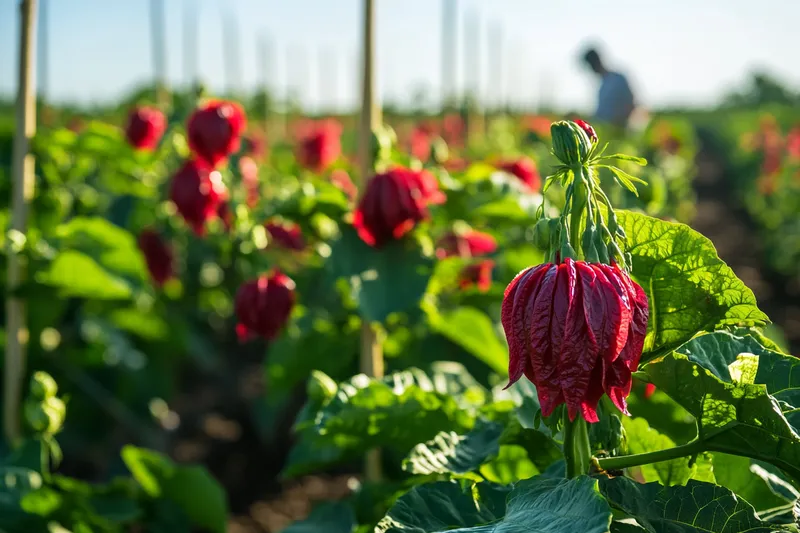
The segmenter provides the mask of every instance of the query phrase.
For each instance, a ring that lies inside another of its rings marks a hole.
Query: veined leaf
[[[764,326],[770,319],[758,309],[754,294],[718,256],[710,240],[683,224],[672,223],[629,211],[617,211],[619,222],[627,234],[628,250],[632,256],[632,274],[648,295],[650,306],[650,315],[643,360],[668,352],[689,340],[697,333],[738,326],[745,327]]]
[[[498,336],[491,320],[486,314],[472,307],[461,307],[443,314],[433,312],[429,313],[431,328],[485,363],[494,371],[502,375],[507,372],[508,362],[508,351],[505,345]]]

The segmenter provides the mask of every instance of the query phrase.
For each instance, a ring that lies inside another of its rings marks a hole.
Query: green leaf
[[[378,525],[375,532],[388,533],[438,533],[446,531],[457,531],[461,533],[485,533],[518,532],[557,533],[577,531],[584,533],[607,533],[612,519],[611,509],[598,491],[597,480],[584,476],[571,480],[539,476],[519,482],[508,495],[505,515],[497,501],[502,493],[495,489],[478,499],[454,484],[440,483],[418,487],[401,498]],[[484,484],[477,484],[479,496]]]
[[[632,255],[632,274],[648,295],[650,307],[648,330],[643,352],[644,360],[673,349],[687,341],[699,332],[738,326],[744,327],[763,326],[769,321],[767,316],[758,309],[754,294],[717,255],[712,242],[686,225],[664,221],[629,211],[617,211],[618,218],[627,235],[628,244],[627,249]]]
[[[433,269],[434,260],[425,256],[417,243],[411,237],[389,242],[380,248],[373,248],[362,241],[351,226],[342,227],[341,238],[332,245],[332,252],[328,262],[331,276],[335,279],[343,277],[349,279],[352,292],[361,314],[365,319],[376,322],[384,322],[389,315],[396,312],[405,312],[417,306],[425,292]]]
[[[354,458],[375,447],[384,447],[405,457],[416,444],[432,439],[439,431],[466,432],[473,427],[478,409],[486,401],[487,392],[462,369],[458,372],[435,372],[430,376],[421,370],[413,368],[378,380],[360,374],[339,385],[336,395],[312,416],[311,422],[300,423],[300,445],[292,450],[284,475],[293,476],[334,464],[347,458]],[[450,362],[449,367],[461,367]]]
[[[534,463],[530,459],[527,450],[521,446],[517,445],[501,445],[497,456],[479,468],[480,475],[490,482],[501,484],[509,484],[514,483],[522,479],[528,479],[541,473]]]
[[[423,475],[438,474],[449,474],[462,475],[476,471],[487,459],[499,453],[501,435],[503,431],[502,425],[497,423],[479,423],[473,430],[464,435],[460,435],[454,431],[438,433],[431,441],[417,445],[403,462],[402,466],[404,470],[413,474]]]
[[[644,181],[631,175],[616,167],[608,165],[598,165],[601,167],[606,168],[614,174],[616,181],[626,188],[629,191],[638,197],[638,192],[635,183],[641,183],[647,185]]]
[[[689,458],[684,457],[638,467],[645,482],[659,481],[666,486],[685,484],[691,478],[695,478],[698,470],[698,464],[706,462],[708,468],[700,468],[701,473],[711,470],[708,457],[698,457],[697,461],[693,466],[689,467]],[[635,419],[624,417],[622,421],[627,436],[628,450],[629,454],[639,454],[662,450],[674,447],[675,443],[668,437],[659,433],[650,427],[646,419],[639,418]]]
[[[625,154],[619,153],[615,153],[617,154],[605,155],[598,159],[605,160],[614,160],[627,161],[632,162],[641,166],[646,166],[648,161],[644,158]]]
[[[78,297],[102,300],[118,300],[130,298],[132,293],[130,284],[123,279],[105,270],[92,258],[80,252],[68,250],[59,254],[47,270],[36,274],[36,280],[41,283],[58,288],[58,294],[60,298]]]
[[[768,395],[767,385],[738,381],[723,381],[710,370],[681,353],[680,347],[677,351],[650,362],[641,369],[655,385],[681,405],[697,420],[699,436],[707,450],[736,454],[768,462],[782,469],[795,479],[800,479],[800,437],[787,420],[783,410],[787,405]],[[757,376],[757,359],[749,357],[739,360],[746,373]]]
[[[357,524],[353,509],[347,504],[340,502],[328,502],[315,507],[308,517],[304,520],[296,522],[283,529],[281,533],[350,533],[355,529]]]
[[[455,310],[440,314],[435,312],[429,313],[430,326],[433,331],[442,335],[488,365],[492,370],[502,375],[507,372],[508,364],[508,351],[506,345],[501,341],[491,320],[486,314],[472,307],[460,307]]]
[[[506,505],[506,498],[511,489],[483,483],[476,484],[474,489],[469,486],[463,487],[455,482],[439,482],[416,487],[399,498],[386,515],[375,528],[375,533],[430,533],[451,530],[457,527],[470,528],[475,525],[494,521],[505,515]]]
[[[12,466],[2,466],[0,470],[0,531],[40,531],[45,525],[41,517],[26,513],[21,506],[23,499],[41,489],[42,485],[42,478],[39,473],[29,469]]]
[[[758,511],[774,508],[786,503],[785,499],[780,498],[771,492],[764,480],[751,471],[751,459],[722,453],[712,453],[716,481],[747,501]]]
[[[623,477],[600,478],[600,490],[613,506],[632,516],[651,533],[767,533],[782,530],[778,527],[768,524],[759,520],[752,506],[724,487],[702,482],[691,480],[684,486],[664,487],[657,483],[639,484]]]
[[[180,508],[194,525],[210,529],[216,532],[224,533],[226,529],[227,515],[227,501],[224,491],[217,481],[201,466],[186,466],[178,465],[162,454],[128,445],[124,447],[121,453],[123,460],[135,479],[149,496],[156,498],[164,498],[171,501]]]
[[[518,196],[505,196],[503,198],[477,206],[471,210],[471,217],[478,219],[485,219],[497,223],[521,223],[531,221],[535,219],[535,210],[539,205],[528,202],[526,206],[521,205],[521,198]]]

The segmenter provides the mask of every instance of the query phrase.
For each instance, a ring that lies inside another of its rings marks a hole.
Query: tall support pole
[[[12,151],[12,193],[11,204],[12,212],[10,233],[19,237],[16,241],[24,240],[27,232],[28,208],[34,193],[34,169],[35,161],[30,149],[32,139],[36,132],[35,77],[35,45],[37,0],[20,0],[20,40],[15,132]],[[23,282],[25,275],[24,257],[15,248],[15,239],[8,238],[8,247],[6,314],[6,334],[3,411],[4,433],[8,444],[17,445],[21,439],[20,424],[21,398],[28,338],[25,300],[15,295],[15,289]]]
[[[362,191],[366,189],[366,181],[373,175],[375,164],[372,148],[372,135],[382,124],[381,109],[376,93],[375,52],[375,0],[364,0],[362,84],[362,93],[358,154],[361,167]],[[361,372],[371,377],[381,378],[384,374],[384,358],[378,331],[374,325],[364,320],[361,333],[361,351],[360,364]],[[368,481],[378,481],[381,477],[381,461],[380,450],[369,451],[365,460],[365,476]]]
[[[151,43],[154,74],[154,85],[158,104],[163,107],[169,105],[169,95],[167,81],[166,39],[165,28],[165,15],[164,11],[165,7],[163,0],[151,0],[150,6],[151,24]]]
[[[441,97],[442,100],[441,105],[443,109],[456,100],[458,70],[457,51],[457,32],[458,10],[457,0],[442,0],[442,43],[441,66],[441,88],[442,92]]]

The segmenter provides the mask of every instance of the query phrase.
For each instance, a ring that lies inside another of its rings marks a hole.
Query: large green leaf
[[[201,466],[186,466],[178,465],[162,454],[128,445],[121,450],[123,460],[135,479],[149,496],[156,498],[163,498],[170,501],[182,510],[194,525],[217,532],[224,533],[226,529],[227,517],[227,501],[224,491],[218,482]]]
[[[93,259],[85,254],[77,251],[67,250],[60,253],[50,265],[47,271],[36,273],[36,281],[48,285],[58,288],[58,297],[78,297],[105,300],[112,300],[127,299],[131,297],[132,291],[130,284],[124,279],[106,270]]]
[[[713,453],[713,462],[716,481],[747,501],[758,511],[775,508],[786,503],[786,501],[772,493],[763,479],[751,471],[751,459],[722,453]]]
[[[600,490],[613,506],[632,516],[651,533],[768,533],[782,530],[777,526],[771,525],[759,520],[752,506],[724,487],[702,482],[691,480],[684,486],[665,487],[657,483],[639,484],[623,477],[600,478]]]
[[[356,528],[356,519],[353,509],[347,504],[340,502],[328,502],[315,507],[309,516],[304,520],[296,522],[281,531],[283,533],[350,533]]]
[[[141,280],[146,279],[147,272],[144,259],[137,245],[136,238],[130,232],[99,217],[76,217],[58,227],[56,233],[62,247],[83,252],[97,260],[102,266],[114,272]]]
[[[725,452],[761,460],[781,468],[796,480],[800,478],[800,437],[785,415],[794,409],[790,406],[770,396],[767,385],[754,382],[760,377],[765,380],[772,380],[769,372],[759,373],[759,356],[748,353],[739,354],[728,366],[730,380],[724,380],[704,365],[712,363],[697,355],[708,351],[721,340],[718,334],[700,336],[691,343],[694,361],[682,353],[683,347],[646,365],[641,369],[657,387],[668,394],[696,418],[700,437],[706,450]],[[708,349],[698,349],[707,342]],[[730,348],[731,354],[738,350]]]
[[[378,380],[360,374],[339,385],[336,395],[307,420],[300,421],[298,425],[301,430],[299,446],[292,450],[284,475],[291,476],[300,474],[350,458],[357,457],[373,447],[383,447],[405,455],[417,444],[431,439],[440,431],[466,432],[473,427],[478,410],[489,394],[476,383],[470,383],[464,372],[433,372],[430,376],[419,369],[409,369]],[[457,365],[450,363],[445,370]]]
[[[599,492],[597,480],[584,476],[570,480],[541,476],[519,482],[508,495],[505,513],[497,502],[501,494],[494,488],[489,494],[477,500],[471,493],[454,484],[440,483],[418,487],[400,499],[376,528],[376,532],[387,533],[437,533],[446,531],[464,533],[499,533],[503,532],[548,533],[607,533],[612,519],[611,509]],[[481,489],[482,483],[475,487]]]
[[[667,486],[684,484],[691,478],[697,479],[697,476],[709,471],[711,466],[707,458],[702,457],[690,467],[688,458],[678,458],[666,461],[644,465],[639,468],[645,482],[658,481]],[[668,437],[651,428],[646,420],[641,418],[635,419],[624,417],[622,421],[627,437],[628,452],[632,454],[647,453],[674,447],[675,443]],[[698,469],[698,463],[706,463],[707,468]],[[710,479],[702,479],[706,481],[714,482],[713,473]]]
[[[506,345],[501,341],[491,320],[486,314],[472,307],[460,307],[454,310],[441,314],[433,312],[429,313],[430,324],[433,331],[442,335],[488,365],[495,372],[505,375],[508,367],[508,351]]]
[[[416,445],[403,463],[403,469],[413,474],[427,475],[432,474],[452,474],[461,475],[476,471],[488,459],[499,452],[501,438],[503,431],[502,425],[497,423],[479,423],[473,430],[463,436],[453,431],[449,432],[440,432],[433,440]]]
[[[632,272],[634,277],[647,293],[650,305],[650,316],[644,349],[645,359],[650,355],[664,353],[686,342],[698,332],[737,326],[748,327],[765,325],[770,319],[757,308],[755,295],[718,256],[710,240],[683,224],[668,222],[634,212],[618,211],[618,217],[627,234],[629,251],[633,259]]]
[[[419,245],[411,237],[389,242],[380,248],[373,248],[362,241],[352,227],[344,226],[340,238],[332,246],[331,256],[328,263],[332,277],[336,279],[343,277],[349,280],[353,295],[364,318],[371,321],[382,322],[391,314],[397,312],[404,312],[417,306],[425,292],[433,269],[433,260],[423,254]]]

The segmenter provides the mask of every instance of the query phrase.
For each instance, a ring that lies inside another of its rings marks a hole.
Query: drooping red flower
[[[305,248],[305,243],[301,228],[297,224],[290,222],[280,222],[275,219],[264,224],[265,228],[270,235],[272,241],[280,247],[286,249],[301,251]]]
[[[521,157],[515,160],[501,162],[498,166],[499,169],[515,176],[528,186],[531,191],[538,191],[541,186],[541,178],[535,163],[533,160],[527,157]]]
[[[470,229],[462,232],[452,231],[444,235],[437,243],[437,257],[443,259],[448,257],[457,256],[467,258],[476,257],[492,253],[497,249],[497,243],[493,236],[487,233],[482,232]]]
[[[332,184],[342,191],[353,201],[357,198],[358,192],[358,188],[352,181],[347,171],[341,169],[337,169],[330,173],[330,180]]]
[[[597,135],[593,127],[585,121],[580,119],[575,119],[574,121],[589,137],[592,143],[597,143],[598,139]]]
[[[166,128],[166,120],[164,114],[158,109],[147,107],[138,107],[130,112],[125,130],[126,138],[129,144],[137,150],[153,150],[158,144]]]
[[[241,177],[243,186],[246,192],[246,203],[251,208],[255,207],[260,197],[260,187],[258,171],[258,167],[255,161],[250,156],[244,156],[239,159],[239,170]]]
[[[550,416],[558,405],[566,403],[571,421],[579,412],[587,422],[598,422],[596,410],[599,399],[605,392],[621,411],[627,413],[626,398],[630,392],[633,371],[637,369],[644,342],[649,311],[647,297],[641,287],[616,265],[588,263],[567,258],[561,264],[545,264],[529,268],[518,275],[506,289],[502,307],[502,322],[509,344],[509,387],[523,375],[536,385],[543,416]]]
[[[225,101],[210,101],[194,111],[187,122],[187,131],[189,146],[197,158],[205,163],[213,169],[227,157],[239,149],[241,137],[246,125],[246,119],[242,107],[237,103]]]
[[[316,173],[321,173],[338,159],[341,154],[341,143],[340,139],[342,130],[341,126],[337,121],[327,120],[308,127],[298,144],[296,157],[303,167]]]
[[[227,198],[227,189],[222,181],[220,173],[209,169],[201,163],[195,160],[188,160],[173,177],[170,189],[170,198],[179,212],[196,234],[201,236],[205,234],[205,223],[209,220],[218,215],[219,207]]]
[[[275,338],[289,318],[295,299],[294,290],[295,284],[289,277],[278,271],[270,275],[263,275],[254,280],[245,283],[239,287],[235,300],[235,311],[238,321],[236,328],[237,334],[242,341],[255,336],[267,339]]]
[[[461,272],[459,278],[459,284],[462,290],[473,286],[477,287],[479,291],[484,292],[488,291],[491,286],[492,278],[491,274],[495,264],[494,260],[486,259],[473,264],[467,265]]]
[[[362,240],[371,246],[379,247],[394,239],[398,239],[412,229],[416,223],[429,218],[428,205],[443,202],[445,198],[434,176],[426,171],[416,171],[401,167],[396,167],[384,173],[378,174],[369,181],[367,188],[354,214],[353,224]]]
[[[161,286],[174,276],[174,256],[171,247],[162,238],[159,233],[152,229],[145,229],[140,234],[138,238],[138,245],[144,256],[147,267],[153,281],[157,286]]]
[[[416,127],[412,132],[410,136],[410,151],[412,156],[421,161],[425,162],[429,160],[431,153],[431,134],[426,128],[420,127]]]

